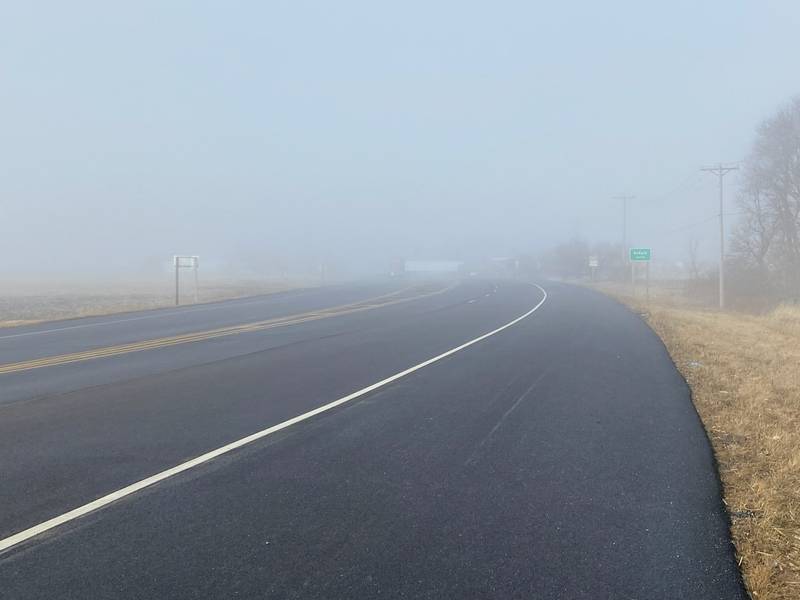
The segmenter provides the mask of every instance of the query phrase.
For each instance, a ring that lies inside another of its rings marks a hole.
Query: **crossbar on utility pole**
[[[719,305],[720,309],[725,309],[725,298],[724,263],[725,257],[724,211],[723,184],[723,179],[726,174],[740,168],[734,165],[726,165],[721,163],[712,167],[702,167],[701,171],[709,172],[718,176],[719,184],[719,217],[720,239],[719,276]]]

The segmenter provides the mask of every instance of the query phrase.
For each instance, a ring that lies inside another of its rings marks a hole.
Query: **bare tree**
[[[744,170],[745,183],[738,200],[742,216],[733,237],[733,249],[740,265],[769,275],[775,286],[785,294],[800,295],[800,96],[759,126],[753,149]]]
[[[732,248],[734,254],[743,266],[763,271],[767,270],[767,257],[774,241],[778,222],[768,201],[751,179],[750,171],[745,171],[746,184],[739,196],[738,203],[741,215],[737,226],[733,231]]]
[[[545,267],[548,272],[563,277],[581,277],[588,273],[588,259],[590,252],[588,244],[579,238],[575,238],[569,242],[560,244],[551,250],[545,257]]]

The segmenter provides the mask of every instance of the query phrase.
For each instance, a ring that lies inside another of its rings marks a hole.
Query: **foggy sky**
[[[653,246],[657,255],[681,259],[689,234],[701,238],[701,251],[711,257],[716,246],[716,181],[696,169],[710,162],[744,159],[758,122],[800,91],[800,3],[793,0],[514,2],[313,2],[301,1],[227,2],[7,2],[0,7],[0,274],[143,272],[160,269],[174,252],[200,254],[208,265],[255,271],[280,264],[299,271],[326,260],[354,273],[382,269],[390,258],[462,258],[535,252],[575,234],[592,241],[621,239],[618,193],[634,194],[629,241]],[[730,178],[728,210],[734,211],[735,178]]]

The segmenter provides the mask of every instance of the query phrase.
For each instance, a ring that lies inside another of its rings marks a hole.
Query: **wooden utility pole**
[[[720,309],[724,309],[726,304],[725,293],[724,268],[725,254],[724,210],[723,187],[723,179],[726,174],[740,168],[732,164],[727,166],[720,163],[713,167],[707,167],[701,168],[701,171],[710,172],[718,176],[719,182],[719,218],[720,240],[719,273],[719,305]]]

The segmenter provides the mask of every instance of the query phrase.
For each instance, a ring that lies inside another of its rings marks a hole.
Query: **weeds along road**
[[[711,451],[686,387],[659,340],[635,314],[593,291],[563,285],[471,280],[455,285],[337,287],[192,308],[86,319],[0,332],[0,598],[564,598],[744,598],[730,542]]]

